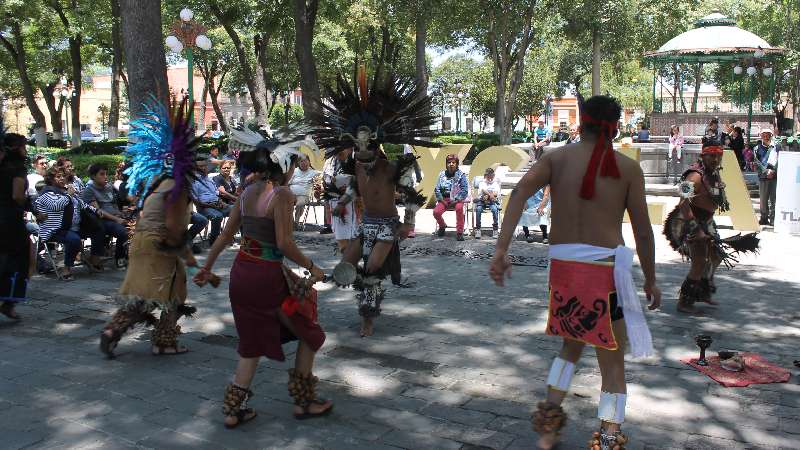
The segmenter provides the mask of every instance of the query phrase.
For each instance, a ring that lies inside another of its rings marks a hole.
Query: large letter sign
[[[784,233],[800,234],[800,153],[783,151],[779,153],[777,185],[777,195],[775,209],[775,232]]]

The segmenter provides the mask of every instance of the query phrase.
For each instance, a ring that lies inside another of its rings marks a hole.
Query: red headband
[[[620,174],[614,154],[613,146],[611,141],[618,126],[617,122],[596,119],[586,114],[581,114],[581,121],[588,124],[599,126],[599,133],[586,171],[583,178],[580,194],[581,198],[588,200],[593,199],[595,192],[595,186],[599,167],[599,176],[616,178],[620,178]]]
[[[722,155],[723,153],[723,148],[719,146],[707,146],[702,149],[701,155],[712,154],[718,155]]]

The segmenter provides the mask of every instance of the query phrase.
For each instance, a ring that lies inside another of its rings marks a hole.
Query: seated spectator
[[[469,193],[469,186],[466,175],[458,169],[459,163],[459,159],[455,154],[451,154],[446,157],[446,169],[442,171],[439,175],[435,189],[435,195],[437,202],[433,212],[434,217],[437,221],[438,227],[437,235],[441,237],[445,235],[446,224],[443,218],[444,212],[448,209],[454,209],[456,213],[456,228],[458,241],[463,241],[464,223],[465,219],[463,205]]]
[[[499,180],[496,179],[495,172],[492,168],[487,168],[484,175],[484,179],[479,183],[477,196],[475,200],[475,221],[476,225],[474,235],[475,239],[481,239],[481,217],[484,210],[488,209],[492,212],[493,223],[492,238],[496,238],[498,229],[501,186]]]
[[[208,159],[204,157],[199,157],[196,163],[198,171],[197,178],[192,184],[191,192],[192,198],[198,213],[207,219],[211,222],[211,229],[209,235],[209,244],[213,244],[220,233],[222,220],[230,214],[231,206],[223,203],[220,199],[217,187],[214,183],[208,176],[209,172]],[[197,229],[194,222],[190,230],[190,238],[193,238],[205,227]]]
[[[238,198],[236,194],[237,188],[237,184],[235,180],[231,175],[233,170],[234,162],[231,160],[223,160],[220,166],[220,173],[213,178],[213,181],[217,189],[219,196],[224,203],[229,204],[234,204]]]
[[[650,136],[649,129],[646,125],[642,125],[641,128],[638,133],[637,138],[637,142],[642,143],[646,143],[650,142]]]
[[[559,142],[566,141],[569,137],[569,136],[566,125],[562,127],[558,128],[554,134],[553,138],[553,142]]]
[[[72,269],[76,258],[82,247],[81,238],[90,238],[92,242],[90,260],[86,262],[88,266],[97,271],[103,270],[100,258],[103,254],[106,242],[104,228],[94,228],[91,223],[82,223],[81,216],[82,211],[95,216],[106,217],[104,213],[83,202],[76,194],[73,186],[67,186],[67,174],[63,168],[57,166],[47,171],[45,178],[46,185],[35,204],[37,210],[47,214],[47,218],[40,226],[40,238],[42,242],[52,241],[62,243],[65,249],[62,278],[67,281],[73,281]]]
[[[580,142],[580,136],[578,126],[573,124],[569,128],[569,136],[565,144],[569,144],[576,143]]]
[[[56,161],[56,166],[63,168],[66,174],[66,185],[74,187],[75,195],[80,196],[85,188],[84,182],[76,174],[74,166],[71,160],[65,156],[60,156]]]
[[[44,180],[44,175],[46,174],[48,161],[46,156],[42,155],[35,155],[31,164],[34,172],[28,175],[27,176],[27,195],[33,200],[38,195],[36,188],[37,183]]]
[[[295,170],[289,183],[289,187],[296,197],[295,218],[295,223],[299,222],[301,218],[306,205],[310,202],[313,187],[314,179],[318,172],[311,168],[309,159],[307,155],[298,158],[298,166]]]
[[[221,164],[224,160],[220,155],[220,151],[217,146],[213,146],[209,151],[208,163],[209,169],[209,173],[219,173]]]
[[[534,143],[531,156],[534,160],[538,160],[542,155],[544,151],[544,147],[550,143],[552,138],[550,130],[546,128],[544,120],[538,120],[538,126],[534,130]]]
[[[81,195],[82,200],[96,209],[102,211],[103,217],[102,221],[106,236],[112,236],[116,239],[114,259],[117,268],[124,268],[127,264],[127,257],[126,244],[128,240],[128,224],[118,206],[118,200],[116,192],[108,182],[107,168],[99,164],[91,164],[88,170],[90,179]]]

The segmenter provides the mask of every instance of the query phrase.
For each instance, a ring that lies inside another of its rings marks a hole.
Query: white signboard
[[[779,153],[778,170],[775,222],[775,232],[784,233],[800,234],[800,153],[796,152],[783,151]]]

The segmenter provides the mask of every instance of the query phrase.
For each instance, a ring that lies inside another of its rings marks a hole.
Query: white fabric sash
[[[568,260],[590,262],[614,257],[614,278],[618,301],[622,305],[628,338],[631,348],[631,355],[636,358],[653,356],[654,352],[652,339],[632,277],[633,249],[620,245],[614,249],[582,244],[558,244],[549,246],[549,255],[550,259]]]

